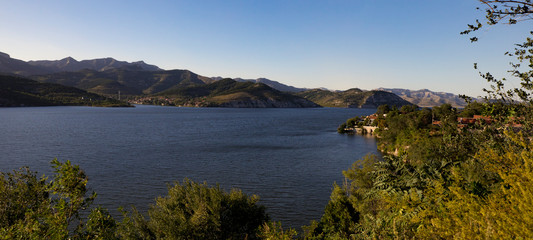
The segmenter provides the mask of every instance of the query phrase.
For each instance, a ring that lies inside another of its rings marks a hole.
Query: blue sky
[[[294,86],[312,88],[321,87],[343,90],[356,87],[369,90],[380,87],[418,89],[426,89],[478,96],[482,94],[481,88],[489,86],[472,67],[477,62],[481,71],[492,71],[497,76],[506,76],[505,72],[511,59],[504,56],[505,52],[513,49],[513,44],[525,39],[530,30],[527,22],[517,26],[492,27],[477,34],[481,41],[474,44],[459,33],[478,18],[483,19],[483,12],[475,8],[480,5],[477,0],[330,0],[249,0],[99,1],[18,1],[0,0],[2,14],[0,14],[0,51],[22,60],[60,59],[69,56],[79,60],[108,57],[129,61],[143,61],[167,69],[187,69],[204,76],[255,78],[264,77]]]

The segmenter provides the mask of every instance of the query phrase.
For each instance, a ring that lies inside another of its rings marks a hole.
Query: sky
[[[79,60],[109,57],[129,62],[142,60],[165,69],[186,69],[203,76],[253,79],[266,78],[296,87],[315,88],[322,87],[334,90],[357,88],[369,90],[381,87],[390,88],[423,89],[475,96],[483,95],[482,89],[490,87],[477,71],[491,72],[498,77],[505,77],[511,60],[503,54],[528,36],[531,23],[525,22],[515,26],[493,26],[476,33],[480,42],[470,43],[468,36],[458,34],[477,19],[484,20],[484,11],[475,9],[482,6],[478,0],[265,0],[202,0],[144,1],[102,0],[80,1],[0,0],[0,51],[22,60],[58,60],[69,56]],[[473,68],[475,62],[480,69]]]

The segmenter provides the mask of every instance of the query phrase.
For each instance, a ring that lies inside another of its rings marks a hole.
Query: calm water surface
[[[89,177],[89,186],[98,193],[96,204],[101,204],[118,216],[116,209],[120,206],[128,207],[132,205],[145,212],[155,197],[166,194],[166,184],[189,178],[195,181],[205,181],[210,185],[218,183],[225,189],[239,188],[248,194],[257,194],[273,220],[282,221],[285,226],[298,227],[319,219],[329,198],[333,182],[343,182],[342,170],[348,169],[354,161],[369,153],[377,153],[375,139],[370,137],[341,135],[336,133],[337,126],[348,118],[374,113],[376,109],[245,109],[161,107],[153,106],[138,106],[134,108],[49,107],[31,108],[0,108],[0,171],[10,171],[25,165],[42,174],[51,174],[50,161],[54,158],[61,160],[70,160],[84,169]]]

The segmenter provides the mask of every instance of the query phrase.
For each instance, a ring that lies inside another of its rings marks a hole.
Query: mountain
[[[39,66],[35,66],[31,65],[24,61],[16,59],[11,58],[8,54],[0,52],[0,73],[11,75],[20,75],[25,76],[37,74],[41,74],[50,73],[47,69]]]
[[[48,74],[68,71],[73,72],[87,69],[97,71],[104,71],[112,69],[133,67],[147,71],[161,71],[163,70],[154,65],[147,64],[142,61],[132,62],[119,61],[112,58],[105,58],[88,60],[78,61],[73,58],[69,57],[59,60],[47,60],[31,61],[27,62],[12,58],[8,54],[0,52],[0,73],[15,75],[26,76]]]
[[[320,106],[303,98],[279,91],[268,86],[262,83],[240,82],[230,79],[224,79],[208,84],[185,87],[178,86],[158,94],[157,95],[172,102],[173,105],[188,106],[213,107],[229,107],[252,108],[292,108],[315,107],[320,107]]]
[[[417,105],[421,107],[430,107],[439,106],[443,104],[448,103],[457,108],[462,108],[466,106],[466,102],[457,95],[451,93],[441,92],[434,92],[427,89],[416,90],[412,90],[396,88],[380,88],[376,90],[386,91],[393,93],[397,95],[403,99]]]
[[[338,107],[361,108],[376,108],[380,105],[387,104],[392,106],[393,105],[400,107],[404,105],[411,105],[413,104],[403,99],[392,93],[383,91],[364,91],[356,88],[343,91],[338,91],[334,92],[321,89],[314,89],[294,94],[296,95],[305,98],[318,104],[325,107]]]
[[[43,82],[54,83],[75,87],[99,94],[114,95],[120,93],[126,95],[154,95],[172,89],[177,89],[213,83],[224,79],[220,77],[209,78],[201,76],[187,70],[163,70],[154,65],[147,64],[142,61],[134,62],[119,61],[112,58],[104,58],[78,61],[70,56],[60,60],[43,60],[27,62],[12,58],[7,54],[0,52],[0,73],[10,75],[28,76],[33,79]],[[297,88],[264,78],[252,79],[246,79],[236,78],[237,82],[261,83],[282,92],[290,92],[315,102],[323,106],[338,107],[373,107],[382,103],[393,105],[406,105],[393,96],[385,94],[379,91],[389,92],[399,96],[404,100],[423,107],[430,107],[448,103],[455,107],[463,107],[467,104],[456,95],[450,93],[434,92],[425,89],[416,91],[404,89],[381,88],[376,91],[364,91],[357,89],[352,89],[345,91],[332,92],[324,89],[313,89]]]
[[[145,71],[159,71],[163,70],[154,65],[147,64],[143,61],[131,62],[121,61],[111,58],[106,58],[87,60],[78,61],[71,57],[69,57],[59,60],[49,60],[29,61],[28,64],[35,66],[44,68],[48,69],[52,72],[57,72],[68,71],[72,72],[87,69],[98,71],[105,71],[111,69],[121,68],[126,67],[137,67]]]
[[[42,83],[25,78],[13,76],[0,75],[0,107],[21,106],[46,106],[69,105],[94,106],[132,106],[128,104],[117,100],[104,97],[96,94],[87,92],[76,88],[63,86],[58,84]]]
[[[80,88],[92,92],[103,94],[117,94],[119,90],[123,95],[131,95],[154,94],[179,86],[202,85],[213,81],[209,78],[201,76],[187,70],[174,70],[146,71],[140,66],[124,66],[120,68],[112,68],[102,71],[86,69],[75,72],[60,72],[51,74],[31,76],[34,79],[43,82],[55,83]]]
[[[262,83],[267,85],[277,90],[284,92],[300,92],[305,91],[310,89],[302,88],[298,88],[291,86],[283,84],[279,82],[264,78],[252,79],[251,79],[234,78],[235,81],[241,82],[245,82]],[[217,81],[223,79],[225,79],[221,77],[212,77],[213,80]]]

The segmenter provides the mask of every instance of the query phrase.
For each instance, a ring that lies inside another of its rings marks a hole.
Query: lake
[[[69,160],[83,169],[89,177],[89,187],[98,193],[96,204],[100,204],[118,217],[117,207],[124,206],[127,210],[132,204],[144,213],[157,196],[167,194],[167,184],[187,178],[200,182],[206,181],[210,185],[219,184],[223,189],[239,188],[245,193],[258,195],[272,220],[281,221],[284,226],[298,227],[309,224],[311,220],[319,220],[330,195],[334,181],[343,184],[342,171],[347,169],[357,160],[369,153],[377,153],[376,139],[366,136],[337,134],[336,128],[347,119],[355,116],[372,114],[376,109],[352,109],[330,108],[302,109],[240,109],[218,108],[188,108],[149,106],[140,105],[134,108],[48,107],[0,108],[0,171],[6,172],[27,165],[34,171],[48,175],[52,173],[50,161],[56,157],[61,161]]]

